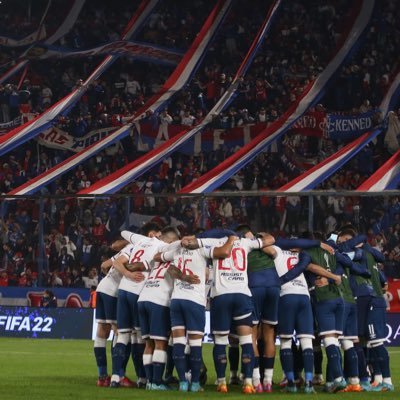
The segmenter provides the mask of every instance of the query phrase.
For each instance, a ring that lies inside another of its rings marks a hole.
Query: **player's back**
[[[220,295],[238,293],[245,294],[251,297],[251,293],[248,286],[247,265],[248,267],[247,258],[249,252],[254,249],[261,248],[262,242],[257,239],[249,239],[243,238],[234,241],[230,256],[224,259],[213,259],[214,278],[214,282],[211,293],[211,297],[215,297]],[[222,246],[226,241],[226,240],[219,240],[218,246]]]
[[[185,274],[197,275],[201,282],[197,284],[191,284],[177,279],[174,282],[174,287],[171,299],[178,299],[189,300],[205,306],[206,302],[206,272],[208,267],[208,263],[211,256],[210,251],[205,248],[201,248],[196,250],[191,250],[182,248],[176,255],[174,258],[174,264]]]
[[[288,250],[283,250],[277,246],[273,246],[276,252],[276,256],[274,260],[275,265],[279,278],[285,274],[295,266],[298,262],[299,257],[297,252],[293,252]],[[302,272],[299,276],[281,286],[281,291],[280,295],[283,296],[289,294],[296,294],[309,296],[308,286],[305,277]]]
[[[159,248],[162,243],[161,241],[155,238],[145,238],[140,241],[137,241],[135,245],[132,245],[133,247],[129,255],[125,254],[128,259],[130,264],[142,262],[148,270],[154,265],[153,259]],[[144,285],[145,281],[139,282],[135,282],[125,277],[123,277],[120,282],[119,289],[138,294],[140,293]],[[148,272],[144,271],[145,278],[148,276]]]

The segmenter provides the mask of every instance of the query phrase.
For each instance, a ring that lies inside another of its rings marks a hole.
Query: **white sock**
[[[374,376],[374,382],[379,384],[380,383],[384,382],[383,381],[383,378],[381,374],[378,374]]]
[[[264,379],[263,383],[266,384],[272,384],[273,373],[273,369],[265,369],[264,372]]]
[[[260,383],[260,372],[259,368],[254,368],[253,371],[252,381],[254,386],[258,386]]]
[[[360,381],[358,377],[350,377],[349,379],[349,383],[352,385],[356,385],[360,383]]]
[[[386,377],[388,378],[383,378],[383,383],[389,384],[392,385],[392,381],[391,377]]]
[[[111,377],[111,382],[115,382],[119,383],[120,382],[120,378],[119,375],[114,375],[114,373]]]
[[[218,384],[226,384],[226,379],[224,378],[218,378],[217,380]]]
[[[244,385],[252,385],[252,378],[245,378],[244,381]]]

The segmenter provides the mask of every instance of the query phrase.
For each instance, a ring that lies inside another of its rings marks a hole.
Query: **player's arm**
[[[176,254],[177,253],[175,249],[171,249],[173,250],[163,252],[159,252],[154,255],[153,260],[157,262],[164,262],[173,261]]]
[[[316,264],[310,263],[306,268],[307,271],[312,273],[318,276],[330,279],[337,285],[341,285],[341,274],[339,275],[333,273]]]
[[[194,236],[186,236],[182,238],[181,242],[181,246],[188,249],[193,250],[207,246],[212,246],[217,245],[217,246],[221,243],[220,239],[206,238],[197,238]]]
[[[367,236],[365,235],[357,235],[357,236],[339,244],[338,245],[338,249],[342,252],[349,252],[353,250],[353,248],[363,244],[367,241]]]
[[[381,263],[383,263],[385,260],[385,256],[378,250],[372,247],[367,243],[366,242],[363,246],[364,250],[365,250],[372,254],[376,262]]]
[[[230,257],[234,242],[234,241],[238,239],[238,237],[236,236],[229,236],[227,241],[223,245],[218,247],[214,247],[212,250],[212,257],[216,259],[224,259]]]
[[[264,232],[260,232],[259,234],[258,232],[259,240],[261,240],[261,248],[262,248],[274,245],[275,243],[275,238],[270,234]]]
[[[135,282],[139,282],[143,281],[145,277],[144,276],[142,272],[139,271],[131,272],[124,266],[128,264],[128,259],[123,255],[122,255],[115,260],[114,259],[112,264],[117,271],[127,278]]]
[[[109,260],[105,260],[101,265],[101,271],[104,273],[102,274],[106,274],[112,266],[113,262],[112,259],[107,259]]]
[[[121,241],[121,239],[113,242],[110,247],[111,247],[111,249],[117,252],[121,251],[124,247],[128,245],[130,243],[127,240],[123,239]]]
[[[332,255],[335,253],[333,247],[326,243],[322,242],[318,240],[304,239],[289,239],[277,238],[275,245],[285,250],[295,249],[299,248],[302,249],[309,249],[315,247],[319,247],[327,251]]]
[[[293,266],[290,270],[279,278],[280,280],[281,285],[282,285],[296,278],[302,273],[303,273],[311,262],[311,258],[308,254],[304,252],[300,252],[299,255],[299,260],[297,264]]]
[[[167,272],[173,279],[178,279],[185,282],[192,284],[198,284],[201,282],[199,276],[192,274],[185,274],[178,268],[175,265],[171,264],[168,269]]]
[[[262,251],[273,259],[275,259],[276,258],[278,254],[275,248],[275,246],[267,246],[262,248]]]
[[[126,240],[128,243],[135,244],[138,240],[142,240],[148,237],[145,236],[140,234],[138,234],[125,230],[121,232],[121,234],[122,238]]]

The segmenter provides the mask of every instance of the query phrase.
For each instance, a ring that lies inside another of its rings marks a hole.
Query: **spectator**
[[[40,302],[40,307],[45,308],[56,308],[57,306],[57,299],[53,292],[51,290],[47,289],[46,289]]]

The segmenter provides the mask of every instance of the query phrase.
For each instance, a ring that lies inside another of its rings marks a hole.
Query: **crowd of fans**
[[[129,210],[147,219],[155,218],[163,224],[174,223],[185,234],[199,229],[222,226],[232,228],[241,223],[248,222],[282,235],[296,234],[308,227],[308,198],[295,196],[276,198],[264,196],[197,199],[168,196],[216,166],[234,152],[235,148],[224,145],[214,151],[188,155],[178,152],[123,190],[134,198],[114,198],[96,201],[54,198],[45,201],[45,214],[39,215],[39,203],[34,200],[2,202],[0,285],[34,286],[40,282],[46,286],[90,287],[97,284],[100,261],[109,255],[109,245],[125,222]],[[326,66],[348,25],[354,8],[353,1],[321,1],[283,3],[283,8],[248,72],[241,80],[237,97],[229,109],[214,118],[212,128],[224,129],[259,123],[269,124],[278,118]],[[272,2],[257,1],[250,8],[244,0],[234,4],[195,77],[173,100],[166,110],[148,117],[156,127],[164,117],[171,124],[192,126],[200,122],[229,85],[263,18]],[[364,112],[378,106],[398,65],[397,51],[399,38],[397,24],[399,11],[394,0],[377,4],[374,18],[362,46],[340,72],[318,107],[319,111],[350,113]],[[67,117],[57,121],[57,126],[75,137],[82,137],[93,129],[120,125],[157,91],[173,69],[169,67],[144,63],[121,57],[93,84]],[[349,220],[368,234],[371,245],[383,247],[393,271],[400,260],[400,204],[398,198],[387,198],[385,202],[360,197],[323,196],[314,198],[314,228],[327,233]],[[24,112],[40,113],[82,82],[99,62],[98,57],[80,62],[64,60],[32,61],[19,91],[15,82],[0,87],[0,122],[8,122]],[[338,150],[345,143],[288,134],[272,149],[263,153],[220,188],[227,191],[253,190],[262,191],[274,190],[291,180],[305,169]],[[186,51],[213,6],[210,2],[198,1],[191,2],[166,0],[154,12],[137,38],[141,41]],[[120,0],[110,5],[87,1],[73,30],[59,41],[58,45],[78,49],[117,39],[138,4]],[[115,152],[104,151],[81,165],[74,172],[60,178],[42,190],[42,194],[67,196],[87,187],[141,155],[136,141],[128,136]],[[0,191],[6,193],[72,155],[68,151],[49,149],[31,141],[2,157],[0,164]],[[389,157],[381,134],[376,141],[319,187],[328,190],[355,189]],[[44,219],[44,258],[38,248],[39,218]],[[10,18],[8,30],[0,33],[12,35],[13,23]],[[43,276],[38,276],[38,263],[44,266]],[[31,18],[32,23],[41,15],[38,10]],[[7,50],[5,54],[14,55],[16,50]]]

